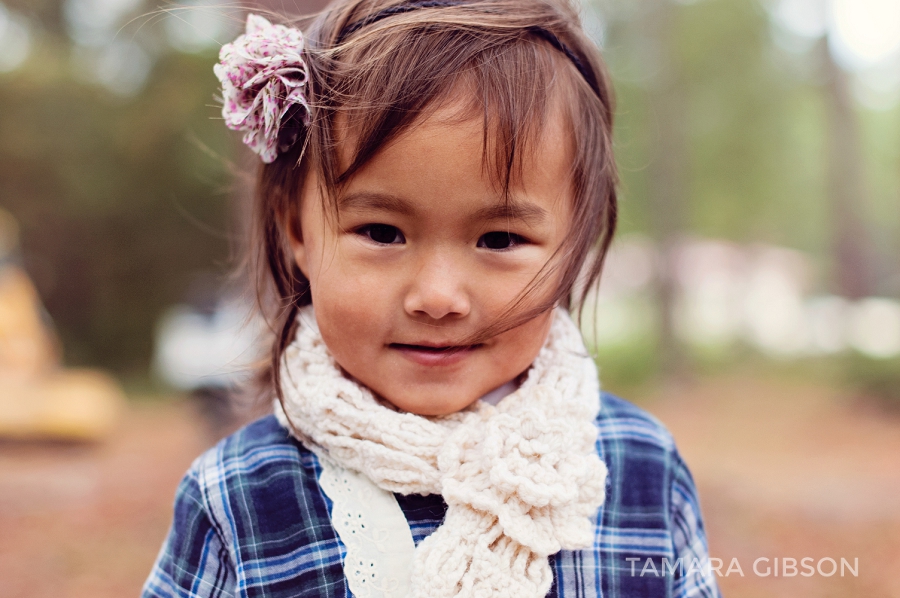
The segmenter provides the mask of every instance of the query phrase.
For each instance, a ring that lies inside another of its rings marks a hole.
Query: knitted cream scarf
[[[541,598],[548,592],[553,579],[547,557],[563,549],[581,549],[593,544],[593,518],[604,499],[607,469],[594,450],[598,432],[593,422],[599,410],[599,391],[596,369],[583,344],[578,328],[564,311],[557,308],[548,337],[520,387],[495,407],[479,400],[472,407],[449,416],[427,417],[393,410],[379,402],[368,389],[343,375],[322,340],[311,308],[302,309],[296,337],[285,353],[282,388],[285,402],[283,411],[277,403],[275,412],[282,424],[314,451],[348,469],[360,472],[384,490],[406,494],[441,494],[449,507],[443,524],[414,550],[411,597]]]

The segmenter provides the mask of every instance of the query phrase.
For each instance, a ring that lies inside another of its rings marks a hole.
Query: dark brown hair
[[[597,282],[616,224],[616,173],[611,140],[613,113],[612,92],[597,48],[582,31],[576,12],[567,0],[479,0],[411,3],[407,0],[338,0],[317,18],[306,31],[311,117],[305,126],[297,119],[283,134],[298,137],[290,149],[259,171],[254,219],[256,280],[262,307],[275,336],[263,384],[280,397],[280,365],[283,352],[292,339],[298,308],[311,303],[309,283],[291,256],[289,234],[299,234],[300,193],[306,176],[314,169],[335,214],[341,186],[386,145],[445,101],[456,100],[462,91],[473,115],[484,118],[484,164],[505,199],[521,175],[524,159],[535,150],[551,111],[562,109],[571,133],[573,216],[568,238],[534,281],[492,326],[478,335],[488,337],[521,324],[558,303],[580,308],[588,291]],[[352,131],[355,146],[348,162],[345,147],[340,160],[338,118],[341,130]],[[557,282],[551,294],[537,292],[552,273]]]

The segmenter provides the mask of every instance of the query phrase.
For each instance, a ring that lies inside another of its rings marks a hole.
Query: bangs
[[[430,23],[416,27],[401,27],[349,46],[334,53],[330,69],[343,64],[345,72],[335,75],[333,88],[322,90],[323,105],[318,106],[324,153],[318,162],[330,195],[334,198],[340,187],[387,145],[444,106],[459,106],[459,122],[481,117],[483,124],[483,156],[485,173],[505,198],[512,187],[520,183],[527,160],[535,154],[551,114],[561,107],[567,130],[595,129],[599,123],[577,123],[564,98],[579,95],[575,89],[588,86],[568,58],[539,37],[525,32],[504,40],[469,29]],[[589,156],[575,156],[578,146],[572,134],[573,175]],[[588,88],[587,101],[599,102]],[[597,110],[576,110],[585,116]],[[350,152],[345,144],[351,138]]]

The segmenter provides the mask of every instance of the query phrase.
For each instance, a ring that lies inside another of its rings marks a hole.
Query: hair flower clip
[[[272,24],[260,15],[250,14],[247,19],[246,31],[233,42],[222,46],[219,56],[220,62],[214,66],[214,73],[222,84],[223,103],[222,114],[226,124],[231,130],[246,131],[242,141],[266,163],[272,163],[280,151],[285,151],[296,141],[297,133],[287,138],[281,135],[281,128],[290,110],[298,105],[303,124],[308,124],[310,112],[304,90],[308,77],[308,69],[302,55],[304,42],[302,34],[298,29]]]

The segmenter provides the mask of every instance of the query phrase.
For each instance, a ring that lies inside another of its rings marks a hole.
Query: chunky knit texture
[[[581,340],[579,330],[564,311],[557,308],[548,338],[519,388],[495,406],[479,401],[467,409],[445,417],[426,417],[393,410],[374,397],[370,390],[343,375],[323,342],[311,307],[301,310],[296,338],[285,353],[282,388],[285,402],[274,407],[280,422],[314,451],[368,477],[380,488],[404,494],[441,494],[449,506],[444,523],[415,549],[411,598],[539,598],[546,595],[553,580],[547,557],[563,549],[574,550],[592,545],[593,518],[604,500],[607,469],[594,450],[598,432],[593,423],[599,410],[599,392],[596,369]]]

